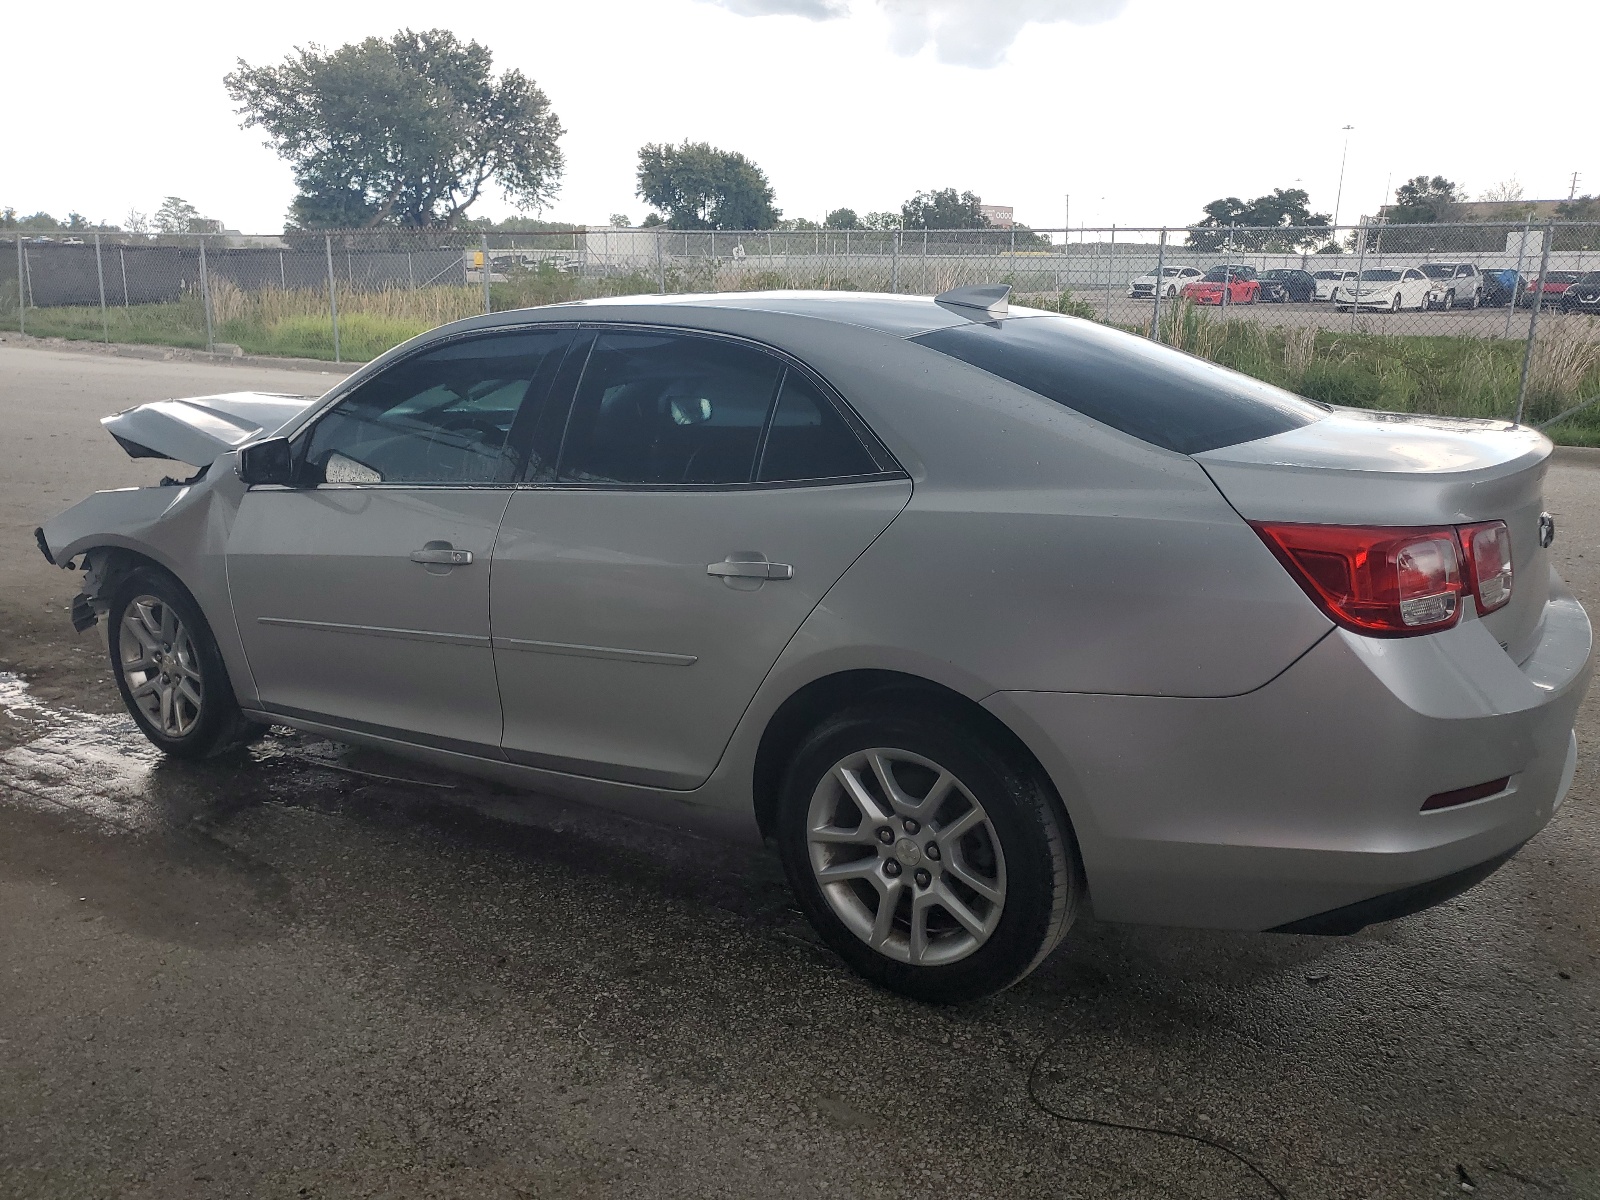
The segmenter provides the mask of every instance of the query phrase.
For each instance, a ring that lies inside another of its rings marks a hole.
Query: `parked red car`
[[[1222,305],[1226,285],[1228,304],[1242,304],[1255,303],[1260,297],[1261,287],[1254,268],[1246,266],[1214,267],[1199,279],[1184,286],[1180,295],[1196,304]]]
[[[1569,271],[1548,271],[1542,283],[1536,279],[1530,282],[1526,290],[1518,300],[1519,305],[1531,307],[1538,301],[1542,307],[1555,307],[1560,301],[1562,297],[1581,277],[1581,273]]]

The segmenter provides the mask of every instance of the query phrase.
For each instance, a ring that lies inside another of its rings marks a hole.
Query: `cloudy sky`
[[[1590,104],[1556,99],[1561,62],[1569,59],[1586,88],[1600,29],[1596,0],[1535,0],[1515,6],[1468,0],[815,0],[529,0],[513,5],[287,0],[248,7],[172,0],[151,11],[91,2],[64,12],[33,4],[7,14],[0,91],[7,131],[0,143],[0,205],[119,222],[131,206],[148,212],[173,193],[242,231],[279,230],[293,190],[289,172],[253,131],[240,130],[221,81],[236,59],[274,63],[295,47],[440,25],[491,46],[498,67],[518,66],[545,88],[566,128],[567,175],[547,219],[599,224],[616,211],[639,221],[646,210],[632,192],[639,145],[692,138],[747,153],[769,173],[785,215],[818,218],[830,208],[891,209],[919,189],[953,186],[1015,208],[1019,219],[1039,228],[1071,223],[1186,223],[1213,197],[1302,185],[1318,211],[1334,210],[1344,124],[1352,126],[1341,216],[1375,211],[1390,183],[1421,172],[1446,174],[1475,193],[1515,175],[1531,197],[1566,196],[1575,170],[1581,192],[1600,192],[1600,164]],[[506,205],[490,201],[478,213],[507,216]]]

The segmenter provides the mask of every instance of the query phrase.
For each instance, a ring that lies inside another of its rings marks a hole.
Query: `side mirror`
[[[268,484],[290,486],[293,481],[293,456],[290,441],[286,438],[277,437],[247,445],[238,452],[237,474],[246,485]]]

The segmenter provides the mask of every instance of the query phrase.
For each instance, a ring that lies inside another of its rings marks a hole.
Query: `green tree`
[[[901,212],[902,227],[906,229],[976,229],[989,227],[989,223],[980,210],[980,198],[970,191],[958,193],[953,187],[939,190],[918,193],[902,205]]]
[[[824,228],[838,230],[847,230],[861,228],[860,222],[855,211],[847,207],[841,207],[827,213],[824,220]]]
[[[902,228],[902,216],[899,212],[875,211],[866,214],[862,219],[862,228],[869,230],[890,230]]]
[[[1431,177],[1420,175],[1408,180],[1395,189],[1395,203],[1387,208],[1385,215],[1389,224],[1427,224],[1461,220],[1461,205],[1467,197],[1458,185],[1439,175]]]
[[[290,225],[302,228],[358,226],[454,227],[492,183],[520,210],[539,210],[554,197],[564,164],[558,141],[564,131],[543,90],[514,68],[494,77],[490,49],[475,41],[462,42],[447,30],[403,31],[387,39],[373,37],[329,52],[315,45],[297,50],[277,66],[252,67],[241,59],[224,81],[246,126],[265,130],[271,146],[291,164],[299,191],[291,207]]]
[[[773,206],[774,191],[765,173],[743,154],[714,148],[709,143],[685,141],[681,145],[647,144],[640,149],[637,173],[637,194],[664,215],[666,225],[675,229],[768,229],[776,227],[782,211]]]
[[[631,219],[627,214],[621,213],[612,213],[609,218],[609,225],[613,228],[625,229],[633,227]]]
[[[1331,224],[1328,214],[1312,213],[1309,208],[1309,195],[1304,189],[1278,189],[1247,202],[1233,196],[1217,199],[1203,206],[1205,217],[1192,228],[1188,238],[1190,245],[1203,250],[1213,251],[1226,247],[1261,250],[1290,249],[1314,246],[1324,241],[1327,235],[1321,231]]]
[[[203,217],[195,206],[178,196],[166,196],[154,215],[153,220],[156,231],[166,234],[198,232],[215,232],[221,223]]]

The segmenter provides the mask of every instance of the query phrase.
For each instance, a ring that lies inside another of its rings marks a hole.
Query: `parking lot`
[[[1328,302],[1229,304],[1225,310],[1214,304],[1197,308],[1214,319],[1224,315],[1229,319],[1253,321],[1271,327],[1308,327],[1337,332],[1354,332],[1384,335],[1449,336],[1485,338],[1526,338],[1531,314],[1526,307],[1509,312],[1506,307],[1419,311],[1410,308],[1397,313],[1365,308],[1355,314],[1338,311]],[[1147,326],[1153,313],[1153,300],[1129,298],[1125,283],[1118,284],[1111,297],[1110,322],[1126,326]],[[1084,290],[1074,297],[1092,305],[1097,315],[1104,318],[1106,303],[1105,291]],[[1549,308],[1540,314],[1541,323],[1560,315]],[[1168,311],[1174,302],[1163,300],[1163,312]]]
[[[0,1194],[9,1197],[364,1196],[407,1197],[655,1196],[1154,1197],[1600,1197],[1600,768],[1600,700],[1591,694],[1579,720],[1580,764],[1568,801],[1534,843],[1477,889],[1432,911],[1337,940],[1080,923],[1052,959],[1015,989],[977,1005],[930,1009],[876,990],[846,970],[795,912],[774,856],[592,813],[281,730],[245,754],[198,765],[159,761],[119,708],[96,634],[74,635],[66,615],[78,578],[48,566],[31,543],[34,525],[93,489],[154,482],[164,464],[128,460],[96,420],[145,399],[247,389],[320,393],[335,374],[0,347],[0,939]],[[1593,613],[1600,600],[1600,453],[1566,451],[1546,487],[1560,570]],[[1327,304],[1245,308],[1262,319],[1328,318]],[[1405,316],[1409,322],[1505,321],[1503,309]]]

